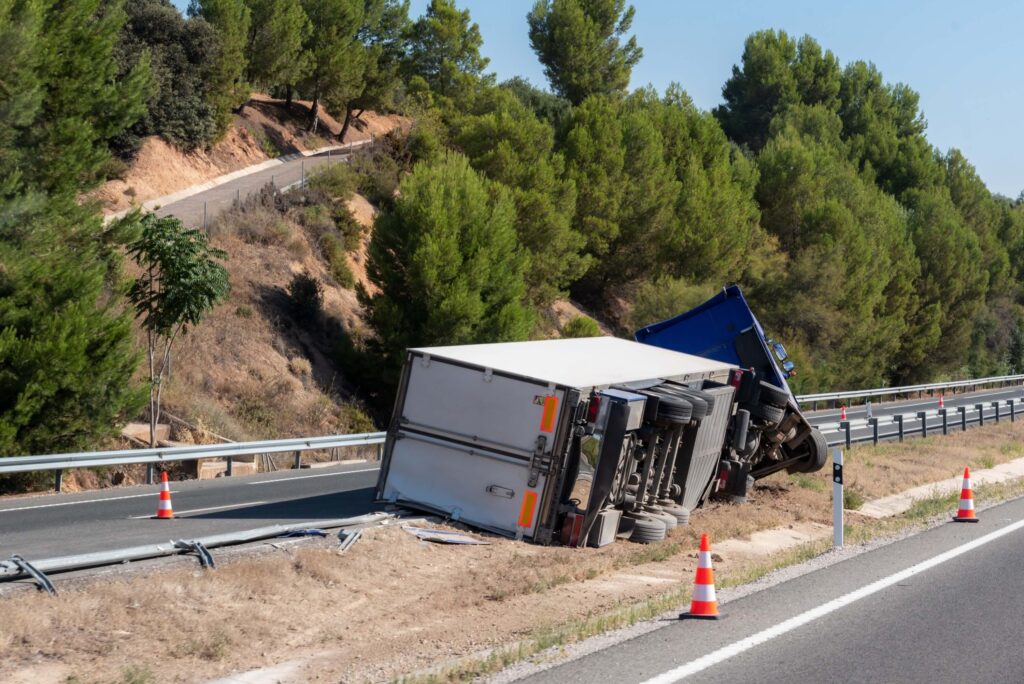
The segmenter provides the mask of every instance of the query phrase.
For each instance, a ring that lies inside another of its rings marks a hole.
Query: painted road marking
[[[1018,530],[1024,527],[1023,519],[977,539],[928,559],[887,577],[881,579],[741,640],[735,642],[646,681],[642,684],[671,684],[702,671],[838,610],[916,575],[942,564]]]
[[[147,497],[154,497],[157,492],[150,492],[145,494],[129,495],[128,496],[91,499],[76,501],[71,501],[37,505],[14,508],[6,508],[0,509],[0,513],[29,510],[53,507],[75,505],[101,502],[105,502]]]
[[[253,501],[248,502],[209,507],[179,511],[174,511],[175,518],[184,516],[190,514],[218,510],[225,510],[229,509],[260,505],[268,503],[267,501]],[[129,519],[142,519],[153,518],[153,515],[144,515],[140,516],[129,516]]]
[[[380,468],[367,468],[369,469],[352,470],[341,472],[301,476],[289,477],[278,479],[253,482],[247,482],[246,484],[251,486],[271,484],[286,483],[298,480],[325,477],[342,476],[352,474],[370,472],[377,472]]]

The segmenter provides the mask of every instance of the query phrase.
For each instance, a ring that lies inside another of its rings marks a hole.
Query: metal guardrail
[[[301,454],[306,451],[384,444],[386,432],[375,432],[307,438],[302,438],[160,448],[136,449],[28,456],[16,456],[0,458],[0,475],[26,472],[57,471],[56,490],[60,490],[60,474],[64,469],[91,467],[178,462],[211,458],[228,458],[230,474],[231,458],[243,456],[255,456],[265,454],[295,452],[294,468],[301,467]],[[151,483],[152,468],[147,474],[147,482]]]
[[[917,385],[839,392],[801,395],[795,397],[799,404],[823,402],[906,394],[941,391],[949,389],[972,388],[988,385],[1016,383],[1024,383],[1024,374],[999,376],[977,379]]]

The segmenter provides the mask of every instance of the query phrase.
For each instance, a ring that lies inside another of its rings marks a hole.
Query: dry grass
[[[62,587],[57,600],[27,592],[5,597],[0,632],[0,680],[104,682],[127,681],[128,668],[137,668],[138,681],[201,681],[233,672],[299,659],[294,680],[378,681],[435,668],[415,681],[451,681],[493,670],[540,651],[654,615],[685,603],[692,578],[693,554],[700,532],[710,532],[713,541],[743,537],[762,529],[797,525],[802,521],[829,522],[829,493],[801,479],[778,475],[756,486],[748,506],[713,503],[695,514],[692,527],[675,529],[668,542],[647,546],[620,543],[601,549],[547,548],[492,537],[488,546],[455,547],[426,544],[393,527],[371,529],[346,555],[336,555],[333,540],[308,543],[297,550],[222,564],[215,573],[178,568]],[[1008,460],[1023,427],[1000,425],[951,438],[949,446],[917,442],[878,448],[862,447],[848,453],[850,472],[865,473],[862,486],[875,497],[918,485],[929,471],[943,478],[980,459]],[[747,582],[781,565],[804,560],[824,548],[815,542],[769,557],[730,552],[715,566],[720,587]],[[923,501],[900,519],[876,521],[850,516],[849,539],[856,542],[951,511],[953,500]],[[1018,483],[977,490],[979,502],[1021,493],[1024,485]],[[902,479],[889,479],[887,489],[874,474],[883,464],[900,469]],[[920,466],[886,463],[892,459],[921,462]]]

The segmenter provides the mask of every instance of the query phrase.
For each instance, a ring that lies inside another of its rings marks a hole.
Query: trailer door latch
[[[544,451],[546,445],[547,437],[541,434],[537,438],[532,456],[529,465],[530,470],[529,474],[528,487],[536,487],[541,472],[547,472],[550,465],[549,459],[545,458]]]

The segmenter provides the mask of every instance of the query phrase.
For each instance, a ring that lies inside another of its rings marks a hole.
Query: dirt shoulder
[[[0,678],[4,681],[65,682],[197,682],[272,666],[274,681],[386,681],[431,669],[452,680],[497,667],[496,650],[519,644],[525,656],[547,643],[555,644],[604,629],[684,601],[691,583],[698,535],[707,531],[716,545],[716,576],[721,585],[748,581],[794,543],[827,536],[830,522],[828,475],[820,473],[810,476],[777,475],[758,484],[748,505],[714,503],[694,514],[693,525],[675,530],[665,542],[648,546],[620,542],[600,550],[541,547],[478,534],[488,546],[446,546],[423,543],[395,525],[372,529],[345,555],[338,555],[334,538],[225,563],[215,572],[169,569],[68,585],[56,599],[27,592],[4,596],[4,620],[0,622]],[[964,466],[987,467],[1019,457],[1024,425],[1003,423],[948,437],[878,447],[860,446],[847,452],[846,479],[868,499],[957,474]],[[779,540],[767,543],[756,532],[770,529]],[[857,526],[860,516],[850,512],[848,521]]]

